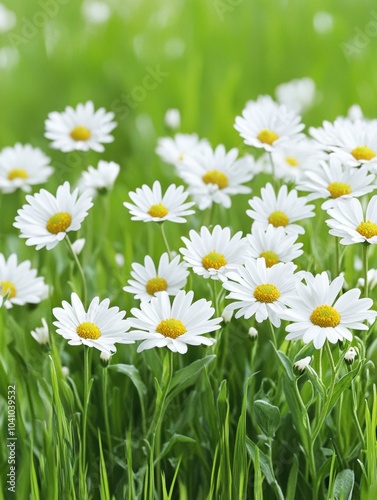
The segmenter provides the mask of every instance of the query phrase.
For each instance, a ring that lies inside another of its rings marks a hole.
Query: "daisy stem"
[[[167,368],[163,373],[163,385],[161,393],[157,395],[155,412],[150,430],[153,433],[150,451],[153,463],[155,464],[156,472],[157,491],[158,493],[157,497],[160,498],[161,480],[161,475],[160,473],[161,469],[159,460],[155,460],[160,456],[161,442],[161,426],[164,415],[167,408],[167,398],[170,388],[173,375],[174,360],[173,356],[173,352],[169,351],[167,354],[168,358]],[[154,472],[151,468],[150,473],[154,478]]]
[[[363,261],[364,281],[364,296],[367,297],[369,292],[368,287],[368,255],[369,243],[364,243],[363,246]]]
[[[269,325],[271,334],[271,339],[275,348],[277,349],[277,345],[275,331],[271,321],[269,319],[268,321]]]
[[[79,271],[83,286],[83,302],[84,306],[86,305],[87,297],[87,287],[84,272],[77,255],[74,250],[71,242],[68,235],[66,235],[65,239],[72,254],[76,264]]]
[[[172,257],[170,248],[168,242],[165,232],[164,225],[164,223],[160,223],[160,225],[162,237],[164,241],[169,257],[170,261]]]
[[[365,438],[360,423],[357,413],[358,404],[357,399],[355,387],[355,380],[352,380],[351,384],[352,398],[352,410],[360,441],[362,444],[362,449],[365,449]]]
[[[327,394],[326,402],[322,411],[320,417],[312,435],[312,440],[313,446],[316,439],[317,438],[330,409],[330,406],[334,390],[336,378],[336,368],[329,343],[326,339],[325,347],[330,363],[332,376],[331,381],[330,387]]]
[[[108,377],[108,373],[107,366],[104,366],[102,372],[102,387],[103,405],[104,417],[107,442],[110,459],[111,463],[113,461],[113,457],[112,446],[111,435],[109,423],[108,406],[107,397]]]
[[[272,175],[274,180],[276,180],[275,171],[275,165],[273,159],[272,154],[270,151],[268,154],[269,157],[272,170]]]
[[[91,348],[84,345],[84,385],[83,408],[83,425],[82,448],[83,458],[82,462],[84,469],[86,465],[86,454],[87,432],[87,420],[90,392],[92,383],[91,376]]]

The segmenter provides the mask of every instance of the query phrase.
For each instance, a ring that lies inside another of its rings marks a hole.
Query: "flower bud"
[[[345,360],[346,364],[350,365],[354,362],[356,357],[358,353],[356,349],[354,347],[350,347],[346,353],[344,357],[344,362]]]
[[[34,329],[36,330],[31,331],[31,335],[40,345],[44,346],[49,345],[49,331],[48,326],[46,321],[43,317],[42,320],[42,327],[38,327]]]
[[[250,327],[248,331],[248,334],[251,340],[257,340],[258,334],[258,332],[256,328],[252,327]]]
[[[312,358],[312,356],[308,356],[304,358],[297,361],[293,364],[293,368],[296,374],[300,374],[304,372],[307,367],[310,363]]]

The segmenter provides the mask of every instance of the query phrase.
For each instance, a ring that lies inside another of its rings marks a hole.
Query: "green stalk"
[[[111,462],[113,461],[112,444],[109,422],[107,394],[108,380],[108,372],[107,367],[103,367],[102,374],[102,388],[103,406],[105,425],[106,436],[108,449],[109,454]]]
[[[86,465],[87,431],[87,421],[89,401],[90,397],[91,381],[91,348],[84,345],[84,384],[83,405],[82,440],[82,465],[84,469]]]
[[[87,298],[87,288],[86,281],[83,269],[75,252],[73,248],[70,240],[68,235],[66,235],[65,239],[71,252],[74,259],[80,275],[82,281],[83,289],[83,302],[84,306],[86,306]]]
[[[364,282],[364,297],[368,297],[369,290],[368,289],[368,255],[369,243],[364,242],[363,247],[363,262]]]
[[[159,224],[160,226],[162,237],[164,241],[169,257],[170,261],[172,258],[172,256],[168,241],[165,232],[164,228],[164,224],[163,222]]]

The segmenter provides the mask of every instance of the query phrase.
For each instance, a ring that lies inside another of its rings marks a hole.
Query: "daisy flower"
[[[308,139],[304,139],[299,141],[288,141],[279,146],[276,147],[272,153],[272,160],[274,167],[274,176],[287,182],[293,181],[297,183],[302,177],[307,170],[316,170],[320,160],[324,160],[327,156],[324,151],[320,149],[315,141]]]
[[[97,169],[92,166],[89,166],[87,171],[82,172],[78,185],[81,192],[87,191],[89,195],[94,197],[96,194],[105,192],[111,189],[120,171],[120,167],[118,163],[100,160]]]
[[[155,296],[163,291],[167,291],[168,295],[175,296],[186,284],[189,272],[185,264],[180,262],[180,257],[177,256],[169,262],[169,257],[167,253],[161,255],[157,269],[150,255],[144,258],[144,266],[133,262],[131,274],[132,278],[128,282],[128,286],[123,287],[123,290],[134,295],[136,299],[143,301],[149,301]]]
[[[298,113],[302,113],[312,107],[316,98],[316,88],[315,83],[311,78],[305,77],[307,78],[295,79],[286,83],[281,84],[276,88],[275,92],[277,100],[280,104],[284,104],[288,108]]]
[[[220,329],[221,317],[211,319],[215,311],[210,302],[203,299],[193,302],[194,292],[180,291],[174,299],[171,305],[168,293],[163,291],[149,302],[141,302],[140,309],[135,308],[130,311],[136,318],[129,318],[128,322],[132,329],[127,337],[131,339],[144,341],[138,346],[137,352],[156,347],[168,347],[171,351],[183,354],[187,352],[187,345],[198,345],[203,344],[209,346],[214,343],[215,339],[204,337],[204,334]]]
[[[26,199],[28,203],[18,210],[18,214],[13,225],[21,231],[20,238],[26,238],[26,245],[31,246],[35,246],[38,251],[45,246],[48,251],[55,247],[66,235],[70,231],[76,231],[81,228],[81,223],[87,215],[87,211],[93,206],[91,198],[87,193],[83,193],[79,198],[79,189],[77,187],[71,195],[70,188],[70,184],[66,182],[58,188],[55,196],[43,189],[34,195],[27,195]]]
[[[128,208],[132,216],[131,220],[150,222],[161,222],[168,221],[180,223],[185,223],[186,219],[183,217],[193,214],[195,210],[188,210],[196,203],[192,202],[184,203],[190,193],[185,192],[183,186],[176,187],[175,184],[170,185],[165,194],[162,196],[161,186],[159,181],[155,181],[153,185],[152,189],[146,185],[136,189],[136,192],[129,192],[129,196],[135,204],[124,202],[123,205]]]
[[[304,234],[304,228],[294,222],[314,216],[314,205],[306,205],[307,197],[299,197],[295,188],[288,193],[288,189],[286,185],[281,186],[277,196],[272,186],[269,182],[265,187],[261,189],[261,198],[256,196],[249,200],[251,210],[247,210],[246,214],[254,220],[254,224],[265,229],[271,224],[275,227],[283,227],[287,234]]]
[[[71,293],[71,304],[66,301],[62,301],[62,308],[53,308],[53,314],[58,321],[53,322],[57,329],[57,333],[67,340],[70,345],[84,345],[95,348],[108,354],[116,351],[115,343],[127,344],[134,343],[126,333],[129,328],[128,321],[124,319],[125,311],[119,311],[119,307],[109,307],[110,303],[110,299],[104,299],[101,303],[99,297],[93,298],[89,306],[87,312],[80,299],[76,293]]]
[[[247,194],[251,192],[251,189],[243,184],[250,181],[253,177],[248,160],[238,159],[238,149],[234,148],[227,153],[223,145],[220,145],[214,150],[209,146],[196,153],[189,154],[179,168],[178,175],[189,185],[188,189],[201,210],[211,207],[214,202],[222,205],[226,208],[231,207],[231,195],[240,194]]]
[[[247,319],[255,315],[256,321],[260,323],[268,318],[275,327],[279,327],[281,323],[281,315],[285,310],[288,297],[295,291],[295,280],[294,273],[296,266],[292,263],[279,263],[271,267],[266,267],[266,262],[264,258],[260,258],[255,260],[247,260],[243,266],[238,266],[235,271],[230,271],[225,273],[227,280],[223,283],[223,287],[230,292],[225,298],[234,301],[226,306],[225,310],[230,311],[238,310],[234,317],[238,318],[243,317]]]
[[[13,147],[6,147],[0,151],[0,190],[4,193],[10,193],[19,188],[27,192],[31,192],[31,186],[45,183],[53,172],[53,168],[49,166],[50,160],[39,148],[33,148],[30,144],[23,145],[18,143]]]
[[[337,205],[327,210],[327,212],[331,218],[325,221],[330,228],[329,234],[342,238],[339,242],[344,245],[348,245],[367,242],[373,244],[377,244],[377,194],[370,199],[367,207],[365,217],[363,212],[363,208],[359,200],[355,198],[347,200],[339,201]]]
[[[195,230],[190,230],[189,236],[191,238],[181,237],[187,248],[179,248],[185,260],[195,273],[204,277],[217,280],[227,270],[234,268],[244,262],[248,244],[245,238],[242,238],[242,231],[238,232],[231,238],[230,227],[222,228],[217,224],[211,233],[207,227],[203,226],[198,234]]]
[[[334,157],[330,157],[329,162],[321,162],[318,170],[314,172],[307,171],[296,189],[311,193],[307,197],[308,200],[323,198],[328,199],[322,205],[322,209],[326,210],[337,204],[340,200],[344,200],[353,197],[359,197],[371,192],[377,188],[373,183],[376,176],[372,174],[368,175],[369,169],[364,166],[357,169],[348,167],[342,164],[338,158]]]
[[[93,102],[89,101],[84,104],[77,104],[76,110],[68,105],[63,113],[54,112],[49,113],[48,118],[45,122],[45,137],[53,141],[50,146],[63,152],[78,150],[84,151],[93,150],[97,152],[103,152],[104,150],[102,143],[110,143],[115,139],[109,133],[116,127],[116,123],[112,121],[115,113],[107,112],[103,107],[95,111]]]
[[[303,254],[302,248],[303,244],[301,243],[296,243],[297,238],[297,234],[288,235],[285,231],[283,227],[274,228],[270,223],[265,231],[263,228],[257,227],[253,228],[251,234],[246,236],[248,242],[250,246],[247,253],[247,256],[255,259],[263,257],[265,260],[267,267],[271,267],[281,262],[288,262],[292,261]]]
[[[270,96],[261,96],[255,101],[250,101],[246,106],[242,113],[242,117],[236,117],[235,128],[244,140],[245,144],[260,148],[270,152],[278,145],[282,144],[289,139],[298,139],[302,137],[300,133],[304,126],[300,121],[300,117],[295,112],[290,110],[284,105],[280,105],[273,101]]]
[[[377,313],[370,309],[374,302],[368,298],[360,298],[360,289],[351,289],[336,299],[342,288],[344,279],[339,276],[330,283],[327,272],[313,276],[308,272],[305,277],[306,284],[297,282],[295,296],[291,296],[287,302],[291,309],[287,309],[282,317],[292,323],[286,327],[287,335],[286,340],[303,340],[306,345],[311,341],[316,349],[321,349],[326,340],[334,344],[344,339],[352,340],[352,334],[349,329],[368,330],[368,326],[362,323],[366,320],[373,322]]]
[[[15,305],[36,304],[48,297],[49,288],[45,283],[43,277],[37,277],[37,270],[31,268],[31,262],[28,260],[18,264],[17,254],[11,254],[7,261],[4,256],[0,252],[0,295],[2,304],[7,308],[11,308]]]
[[[177,133],[173,138],[167,137],[159,138],[156,150],[157,155],[165,162],[178,168],[181,164],[188,154],[192,154],[193,152],[202,150],[202,148],[208,146],[209,144],[207,139],[199,139],[198,134],[181,134]]]
[[[358,120],[352,121],[346,118],[338,117],[333,124],[325,120],[322,127],[318,128],[310,127],[310,133],[315,139],[338,157],[342,162],[347,164],[352,167],[356,167],[362,164],[366,164],[372,170],[377,168],[377,128],[375,123],[362,120]]]

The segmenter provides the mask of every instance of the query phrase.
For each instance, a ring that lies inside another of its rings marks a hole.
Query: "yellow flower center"
[[[26,179],[30,176],[29,175],[27,171],[23,169],[16,168],[9,171],[7,177],[8,180],[13,180],[17,178],[22,179]]]
[[[337,310],[331,306],[327,305],[323,305],[315,308],[312,313],[310,317],[310,321],[315,325],[325,328],[326,327],[335,327],[339,325],[341,320],[341,317]]]
[[[285,159],[286,163],[287,163],[292,167],[297,167],[299,164],[297,159],[293,157],[289,156],[288,155]]]
[[[358,146],[354,149],[351,152],[352,156],[357,160],[369,160],[373,159],[376,155],[376,153],[371,149],[365,145],[366,146]]]
[[[219,269],[227,264],[227,262],[224,255],[215,251],[212,251],[202,258],[202,264],[205,269],[214,269],[218,270]]]
[[[157,276],[156,277],[149,280],[146,285],[146,291],[147,291],[149,295],[153,295],[158,292],[167,290],[167,283],[165,279]]]
[[[89,322],[83,322],[77,326],[76,331],[79,337],[86,339],[89,339],[96,340],[101,336],[101,332],[99,328],[93,323]]]
[[[352,193],[352,189],[350,185],[346,183],[338,182],[333,182],[329,184],[327,188],[332,198],[337,198],[342,196],[347,195]]]
[[[187,331],[183,323],[177,319],[172,318],[161,321],[156,328],[156,332],[157,332],[167,337],[175,339],[183,334]]]
[[[80,125],[78,125],[70,132],[70,136],[73,140],[78,141],[87,141],[91,136],[92,135],[90,130],[84,126]]]
[[[0,281],[0,293],[3,297],[4,296],[7,294],[8,294],[8,299],[14,298],[16,295],[16,289],[13,283],[9,281]]]
[[[257,136],[257,138],[260,142],[271,145],[280,137],[273,131],[266,129],[262,129]]]
[[[357,232],[361,235],[367,239],[377,236],[377,225],[374,223],[368,220],[369,221],[362,221],[356,229]]]
[[[270,214],[268,218],[269,223],[273,225],[274,227],[278,227],[283,226],[283,227],[287,226],[289,222],[289,218],[287,216],[284,212],[278,210]]]
[[[61,232],[65,232],[71,224],[72,218],[70,214],[66,212],[58,212],[49,218],[46,225],[46,229],[53,234],[57,234]]]
[[[265,252],[261,252],[260,257],[262,257],[264,258],[266,263],[266,267],[271,267],[278,263],[279,263],[279,259],[276,253],[271,251],[263,251]]]
[[[209,170],[211,171],[207,171],[203,176],[202,179],[205,184],[215,184],[220,188],[218,189],[223,189],[227,187],[229,182],[228,183],[228,178],[223,172],[216,170]]]
[[[275,301],[280,297],[280,293],[276,286],[272,284],[260,284],[262,285],[258,285],[254,291],[254,296],[257,301],[264,303],[271,303]]]
[[[152,205],[148,211],[148,214],[152,216],[153,217],[161,218],[165,217],[168,213],[168,209],[161,203],[158,203],[160,204]]]

